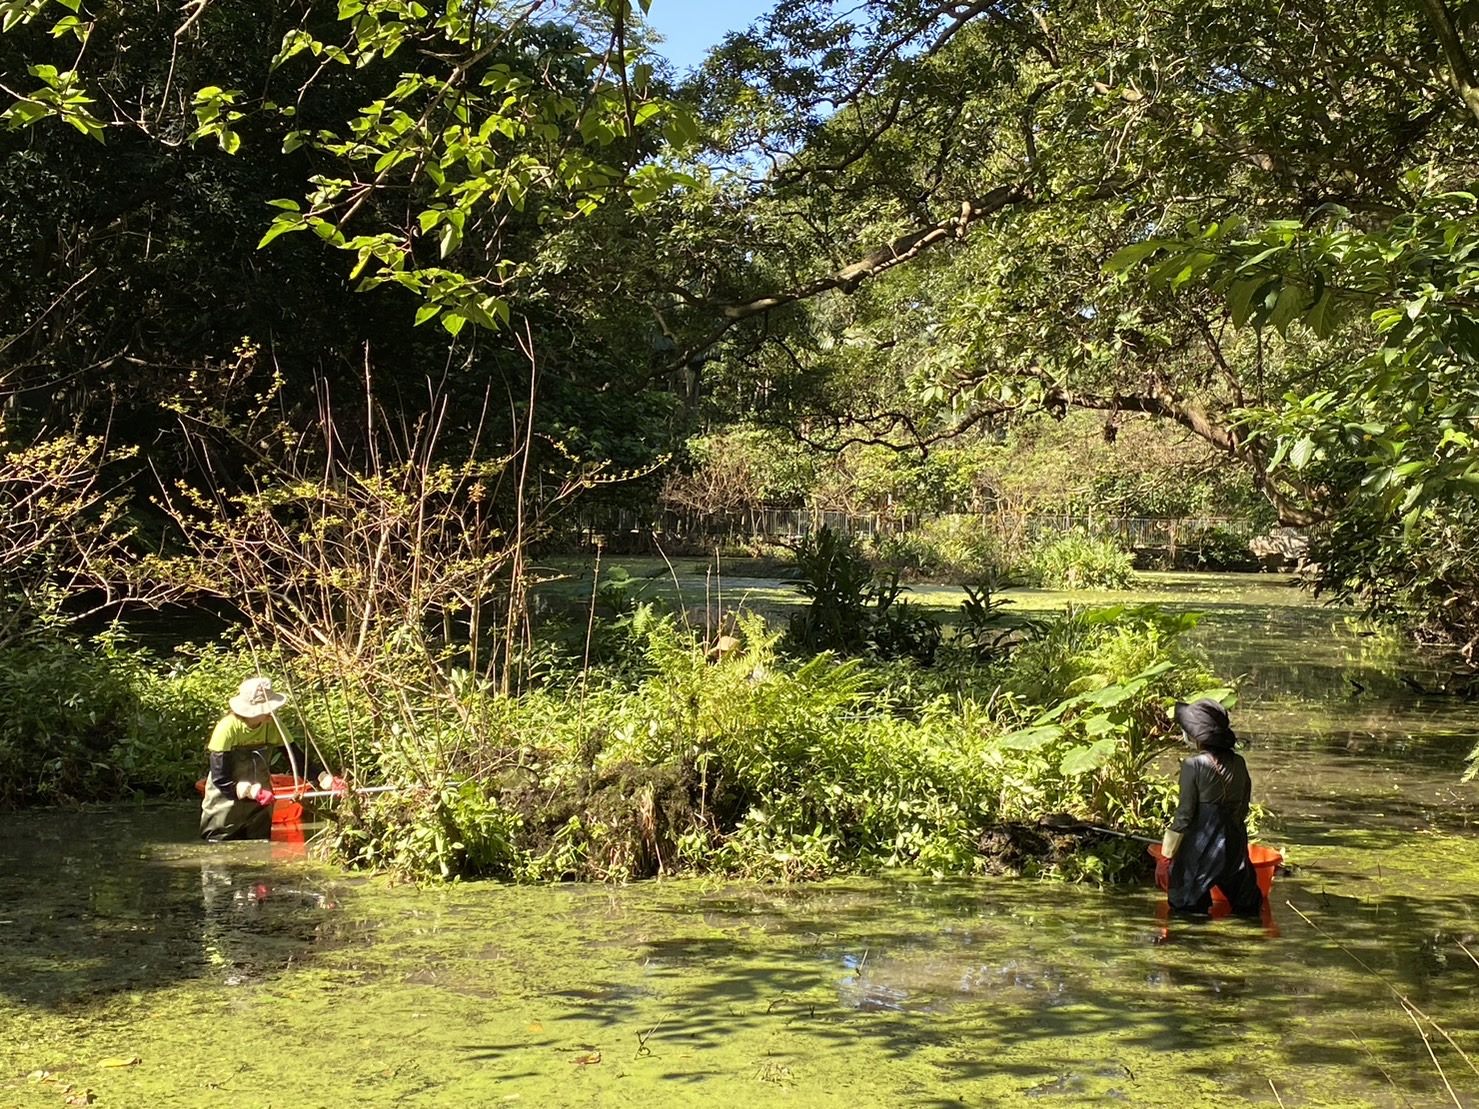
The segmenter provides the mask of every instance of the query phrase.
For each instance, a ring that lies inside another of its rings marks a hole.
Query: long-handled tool
[[[288,800],[317,799],[337,797],[342,797],[349,794],[362,795],[377,794],[396,791],[404,787],[393,785],[381,785],[383,786],[305,791],[301,793],[293,792],[286,792],[276,795]]]
[[[1130,833],[1117,829],[1076,820],[1064,814],[1052,814],[1039,821],[1039,826],[1048,830],[1062,832],[1085,832],[1092,831],[1150,844],[1158,844],[1163,842],[1159,839]]]

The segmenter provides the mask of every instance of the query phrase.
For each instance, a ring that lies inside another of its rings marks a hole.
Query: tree
[[[654,196],[686,180],[653,155],[665,141],[687,135],[687,116],[661,96],[627,3],[460,2],[429,9],[415,2],[281,3],[260,11],[199,3],[181,20],[152,5],[29,1],[0,5],[0,89],[9,98],[0,163],[5,185],[0,300],[8,325],[0,336],[0,388],[33,422],[105,421],[123,405],[128,423],[155,440],[178,414],[160,409],[199,373],[223,377],[228,388],[207,387],[225,423],[237,418],[279,376],[288,417],[305,424],[318,415],[323,387],[343,394],[376,361],[378,390],[399,411],[416,411],[427,377],[447,377],[466,397],[456,415],[474,423],[490,388],[519,398],[526,359],[508,332],[516,317],[541,350],[552,438],[579,428],[585,441],[566,444],[651,461],[652,447],[632,441],[632,429],[663,430],[668,403],[612,386],[650,368],[651,336],[608,291],[620,267],[561,264],[583,221],[602,224],[607,246]],[[244,335],[265,351],[251,380],[224,371]],[[487,333],[481,341],[462,330],[470,321]],[[436,319],[442,334],[412,329]],[[612,388],[604,408],[588,401]]]
[[[1285,522],[1315,526],[1326,542],[1376,524],[1382,552],[1363,547],[1360,559],[1389,568],[1430,523],[1472,518],[1472,188],[1479,171],[1469,53],[1473,12],[1425,2],[1420,9],[1315,2],[1140,5],[925,4],[878,0],[856,9],[823,3],[787,7],[721,47],[696,86],[717,156],[734,156],[751,192],[724,225],[751,242],[752,259],[723,281],[692,287],[666,314],[686,357],[717,352],[716,393],[762,378],[762,405],[782,421],[841,438],[865,429],[905,447],[1037,410],[1147,413],[1190,430],[1252,472]],[[1349,575],[1326,558],[1326,585],[1340,585]],[[1453,627],[1476,629],[1471,609]]]

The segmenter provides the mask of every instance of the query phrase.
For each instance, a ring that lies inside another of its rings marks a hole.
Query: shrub
[[[960,606],[961,614],[955,629],[952,645],[966,652],[978,663],[1004,657],[1024,630],[1006,623],[1005,609],[1014,602],[997,595],[1008,585],[1003,579],[992,576],[963,587],[966,595]],[[1025,630],[1032,630],[1030,623]]]
[[[1184,645],[1181,637],[1201,620],[1196,613],[1167,613],[1156,606],[1113,606],[1069,612],[1016,651],[1004,676],[1004,691],[1025,706],[1049,706],[1044,712],[1027,709],[1019,713],[1020,725],[1001,740],[1002,748],[1019,753],[1017,785],[1003,800],[1005,815],[1047,809],[1128,829],[1155,830],[1174,804],[1175,783],[1152,774],[1152,761],[1174,742],[1175,728],[1165,709],[1170,702],[1208,696],[1231,702],[1232,691],[1218,683],[1198,653]]]
[[[7,708],[0,720],[0,805],[116,798],[136,789],[182,796],[204,769],[204,743],[227,698],[252,664],[218,649],[163,662],[114,632],[85,641],[54,630],[29,635],[0,649],[0,700]]]
[[[432,877],[490,874],[527,880],[631,878],[665,873],[704,872],[796,878],[885,866],[916,866],[943,873],[972,873],[1000,864],[999,837],[1047,851],[1037,823],[1051,813],[1141,832],[1161,828],[1175,785],[1152,774],[1150,763],[1174,733],[1162,707],[1168,698],[1189,695],[1212,680],[1178,638],[1195,620],[1147,609],[1114,608],[1067,614],[1022,646],[1010,667],[979,668],[984,694],[941,694],[915,665],[814,657],[795,664],[776,653],[778,638],[753,617],[741,629],[742,650],[715,661],[697,639],[643,607],[632,621],[632,641],[645,663],[514,698],[470,691],[465,716],[481,723],[437,768],[443,780],[463,782],[455,798],[436,788],[380,799],[350,810],[335,835],[336,851],[351,864],[393,867]],[[1144,860],[1122,846],[1074,842],[1084,849],[1018,859],[1017,866],[1106,881]]]
[[[1195,552],[1198,565],[1207,569],[1235,571],[1257,570],[1260,564],[1250,549],[1248,536],[1223,525],[1213,525],[1197,532],[1187,538],[1185,546]]]
[[[795,572],[797,589],[811,600],[806,609],[794,615],[791,622],[791,638],[801,648],[812,651],[830,650],[849,655],[859,654],[866,648],[871,621],[870,611],[875,597],[873,569],[851,536],[824,526],[814,534],[805,537],[797,547]]]
[[[925,520],[914,529],[897,534],[880,537],[874,544],[874,557],[880,565],[904,577],[946,582],[975,581],[1001,572],[1003,561],[997,537],[977,515],[948,514]]]
[[[1029,547],[1020,573],[1030,584],[1053,589],[1119,589],[1129,587],[1134,580],[1132,555],[1112,539],[1092,537],[1080,531],[1042,538]]]
[[[812,600],[806,609],[793,615],[790,625],[790,643],[803,652],[831,651],[850,656],[869,653],[882,658],[910,658],[929,666],[942,639],[938,619],[899,599],[904,590],[896,572],[886,580],[878,580],[854,538],[824,526],[813,536],[806,537],[796,551],[797,588]]]
[[[623,617],[624,659],[609,668],[552,668],[542,687],[511,696],[464,670],[452,669],[387,688],[329,680],[333,659],[267,657],[225,644],[161,660],[113,635],[84,643],[50,635],[0,656],[0,696],[16,709],[0,721],[0,780],[6,801],[110,797],[133,787],[185,791],[203,766],[204,736],[243,673],[261,667],[294,691],[292,730],[310,735],[361,780],[401,786],[390,794],[349,799],[338,811],[328,844],[344,862],[435,879],[487,876],[518,880],[625,879],[661,874],[710,872],[793,878],[893,865],[965,874],[1003,866],[1108,881],[1142,859],[1117,845],[1044,835],[1040,823],[1055,814],[1135,832],[1160,828],[1175,785],[1153,774],[1151,761],[1173,734],[1163,706],[1213,682],[1179,638],[1196,618],[1122,606],[1076,612],[1031,626],[1009,659],[993,653],[984,665],[956,652],[953,669],[823,654],[791,661],[758,616],[741,620],[738,649],[718,658],[699,637],[643,604]],[[400,665],[389,642],[381,671]]]

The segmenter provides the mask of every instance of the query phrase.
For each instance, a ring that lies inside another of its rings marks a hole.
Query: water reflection
[[[200,844],[194,808],[183,806],[140,811],[86,812],[37,811],[0,823],[0,903],[6,906],[0,930],[0,996],[29,1006],[66,1007],[125,992],[154,990],[197,977],[219,978],[229,984],[273,974],[322,943],[324,923],[337,906],[329,887],[301,868],[302,844]]]

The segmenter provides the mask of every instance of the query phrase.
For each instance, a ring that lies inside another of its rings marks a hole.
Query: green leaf
[[[1142,682],[1147,682],[1174,669],[1177,663],[1171,661],[1163,661],[1154,664],[1144,669],[1132,677],[1131,681]],[[1192,615],[1200,619],[1202,614],[1185,613],[1179,615]],[[1195,622],[1191,626],[1195,626]]]
[[[1139,693],[1144,687],[1145,682],[1131,681],[1124,683],[1116,683],[1082,695],[1082,702],[1102,708],[1112,707]]]
[[[668,113],[664,128],[664,135],[674,146],[685,146],[697,140],[700,134],[699,124],[689,112],[680,108],[675,108]]]
[[[1287,283],[1281,289],[1267,321],[1282,335],[1286,333],[1289,324],[1299,317],[1307,296],[1306,291],[1300,284]]]
[[[1027,751],[1036,751],[1060,738],[1064,730],[1058,725],[1044,725],[1020,729],[1000,735],[997,740],[997,745],[1008,750]]]
[[[1199,700],[1208,699],[1219,702],[1224,707],[1230,709],[1236,706],[1238,699],[1236,690],[1231,687],[1213,687],[1188,695],[1185,699],[1185,703],[1192,703]]]
[[[1118,744],[1111,738],[1103,738],[1090,745],[1076,747],[1066,752],[1059,765],[1060,772],[1068,776],[1077,776],[1093,771],[1104,765],[1115,753]]]
[[[1115,252],[1104,265],[1104,270],[1109,273],[1118,273],[1123,272],[1137,265],[1161,249],[1165,244],[1158,240],[1147,240],[1126,246]]]
[[[1228,298],[1229,312],[1234,326],[1241,328],[1247,323],[1256,304],[1260,302],[1266,294],[1270,282],[1267,278],[1260,276],[1254,278],[1237,281],[1231,287]]]
[[[85,37],[85,26],[77,15],[69,15],[61,18],[52,26],[50,33],[54,38],[59,37],[70,32],[80,41]]]
[[[461,243],[462,236],[454,221],[449,220],[443,226],[439,236],[439,249],[440,257],[444,259],[454,252]]]
[[[1324,338],[1328,337],[1333,333],[1334,323],[1332,310],[1336,300],[1330,290],[1326,289],[1316,299],[1304,316],[1303,321],[1317,336]]]
[[[284,214],[275,218],[272,223],[257,244],[257,249],[261,249],[283,234],[304,230],[305,225],[303,219],[299,216]]]

